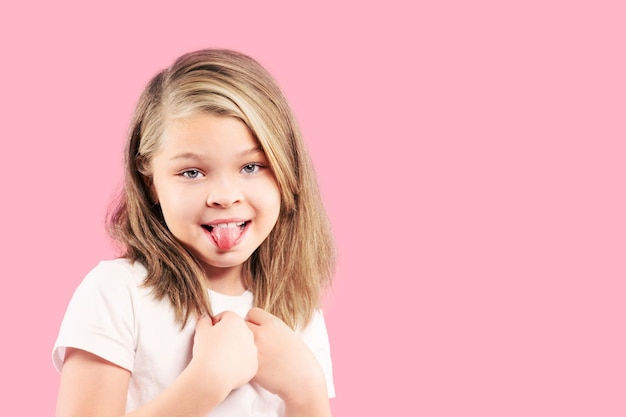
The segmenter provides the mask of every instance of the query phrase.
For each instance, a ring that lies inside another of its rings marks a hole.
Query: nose
[[[232,181],[225,177],[221,177],[211,182],[209,192],[207,198],[207,204],[209,207],[226,208],[239,204],[243,201],[244,197],[240,187],[238,186],[236,181]]]

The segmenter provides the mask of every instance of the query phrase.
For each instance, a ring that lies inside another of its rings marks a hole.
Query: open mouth
[[[250,223],[250,221],[242,221],[238,222],[218,223],[202,225],[202,226],[212,237],[216,245],[221,249],[226,250],[230,249],[236,245],[243,235],[247,227]]]
[[[203,225],[201,226],[205,229],[210,232],[214,232],[212,231],[217,228],[223,229],[228,228],[240,228],[242,231],[245,227],[249,222],[250,221],[243,221],[241,222],[220,223],[209,225],[210,224]]]

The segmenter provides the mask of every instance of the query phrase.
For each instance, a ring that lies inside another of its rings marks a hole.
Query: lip
[[[218,219],[202,224],[204,225],[215,226],[213,225],[228,223],[236,223],[247,222],[251,221],[249,219],[239,218],[227,218],[223,219]]]
[[[202,228],[210,232],[217,226],[221,224],[234,224],[232,223],[241,224],[245,229],[250,222],[250,220],[246,220],[241,218],[230,218],[228,219],[219,219],[211,221],[212,222],[201,224]]]
[[[228,218],[226,219],[217,219],[207,223],[203,223],[201,226],[205,233],[215,245],[219,247],[218,243],[215,239],[215,237],[212,232],[215,227],[220,224],[237,223],[243,223],[242,228],[241,234],[237,239],[232,247],[227,250],[229,250],[233,248],[239,244],[245,237],[250,226],[251,220],[247,220],[240,218]]]

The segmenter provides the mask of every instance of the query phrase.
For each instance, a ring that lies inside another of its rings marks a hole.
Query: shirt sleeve
[[[322,310],[316,310],[309,324],[299,332],[302,338],[317,358],[325,376],[329,398],[335,398],[335,391],[333,379],[332,363],[329,340]]]
[[[133,294],[136,287],[131,272],[122,266],[113,262],[102,262],[90,271],[75,291],[67,308],[52,354],[53,363],[57,371],[61,372],[67,347],[80,349],[89,352],[132,372],[136,342],[135,337]]]

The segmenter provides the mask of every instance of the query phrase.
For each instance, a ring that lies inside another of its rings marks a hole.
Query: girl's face
[[[264,153],[244,123],[237,118],[207,114],[200,114],[172,122],[167,126],[163,142],[152,161],[153,185],[153,195],[160,205],[167,226],[174,236],[203,263],[209,277],[221,276],[228,271],[240,274],[242,263],[247,260],[269,234],[278,219],[281,201],[278,185]]]

